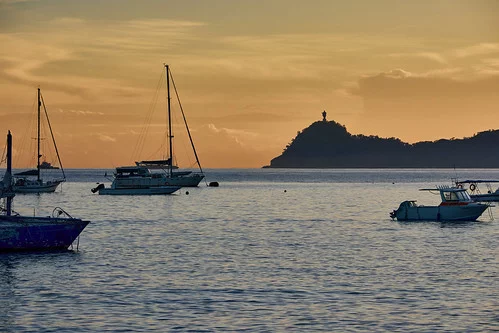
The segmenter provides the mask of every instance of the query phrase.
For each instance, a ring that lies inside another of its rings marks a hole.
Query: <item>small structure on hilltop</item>
[[[326,118],[326,116],[327,114],[325,110],[322,112],[323,120],[323,121],[327,121]]]

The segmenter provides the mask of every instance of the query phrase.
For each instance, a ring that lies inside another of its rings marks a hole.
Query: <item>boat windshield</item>
[[[469,195],[466,191],[451,191],[447,192],[444,192],[444,197],[445,201],[471,201],[471,199]]]
[[[467,193],[469,192],[464,191],[463,192],[459,192],[459,195],[460,193],[463,197],[462,201],[471,201],[471,198],[469,194]]]

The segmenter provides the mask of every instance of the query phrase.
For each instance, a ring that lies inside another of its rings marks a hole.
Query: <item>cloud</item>
[[[412,53],[394,53],[386,55],[389,57],[396,58],[418,58],[427,59],[440,64],[447,64],[448,62],[447,60],[442,54],[434,52],[416,52]],[[380,56],[385,57],[385,54]]]
[[[413,75],[409,72],[402,69],[394,69],[390,71],[385,73],[380,73],[379,75],[387,78],[398,79],[407,78],[412,76]]]
[[[458,49],[454,51],[454,54],[459,58],[463,58],[475,56],[479,56],[492,54],[499,53],[499,43],[481,43],[475,45]]]
[[[354,126],[357,133],[380,135],[386,137],[396,137],[408,142],[439,139],[445,137],[458,137],[469,136],[478,131],[492,129],[497,129],[498,119],[497,112],[499,84],[499,75],[463,80],[445,76],[431,76],[426,73],[423,75],[399,69],[359,78],[357,89],[352,89],[353,93],[362,98],[363,106],[363,112],[359,114]]]
[[[419,75],[414,74],[401,69],[395,69],[390,71],[364,77],[359,80],[357,88],[351,92],[365,98],[383,99],[418,98],[437,98],[469,96],[495,96],[499,90],[499,76],[494,76],[473,80],[458,80],[446,77]]]
[[[241,146],[247,145],[244,143],[250,140],[254,139],[259,136],[257,133],[236,129],[222,128],[218,128],[212,123],[205,126],[208,132],[218,135],[236,143]]]
[[[103,134],[99,134],[98,137],[100,141],[107,142],[116,142],[116,138],[114,138],[110,136]]]
[[[0,0],[0,5],[3,4],[9,5],[10,4],[22,3],[31,2],[36,2],[40,0]]]
[[[121,22],[89,22],[75,17],[64,17],[51,20],[36,32],[0,33],[0,80],[31,87],[41,85],[47,88],[86,99],[136,98],[145,92],[145,89],[137,88],[132,74],[126,75],[122,73],[143,72],[143,69],[136,69],[146,64],[150,67],[149,57],[154,57],[158,62],[158,54],[190,40],[190,30],[202,25],[202,23],[178,20],[133,20]],[[134,61],[137,57],[141,61]]]
[[[87,115],[96,115],[101,116],[105,114],[102,112],[97,112],[85,110],[71,110],[73,109],[66,110],[62,109],[58,109],[58,112],[63,113],[69,113],[73,114],[86,116]]]

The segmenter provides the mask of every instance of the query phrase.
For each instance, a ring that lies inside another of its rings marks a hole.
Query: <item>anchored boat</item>
[[[37,133],[36,137],[37,143],[36,162],[36,169],[27,170],[14,174],[15,178],[13,188],[14,191],[18,193],[41,193],[54,192],[60,184],[66,180],[64,171],[52,131],[52,130],[43,98],[41,94],[40,88],[38,88],[37,99]],[[41,151],[41,107],[43,104],[44,111],[50,132],[52,140],[62,174],[62,178],[57,178],[45,181],[41,178],[41,169],[59,169],[59,167],[52,166],[49,162],[45,161],[41,162],[41,157],[44,156]]]
[[[457,187],[451,187],[443,185],[432,189],[420,189],[423,191],[438,191],[441,198],[441,203],[437,206],[428,206],[418,205],[415,200],[402,201],[398,209],[391,212],[390,217],[399,221],[475,221],[489,206],[485,204],[474,202],[465,189]]]
[[[106,188],[104,184],[100,184],[91,190],[94,193],[98,192],[101,195],[151,195],[172,194],[182,187],[174,185],[169,185],[164,173],[156,173],[150,172],[149,168],[141,166],[124,166],[116,168],[111,186]]]
[[[163,159],[139,161],[135,162],[136,166],[145,167],[152,169],[162,169],[165,182],[169,185],[185,187],[197,187],[205,176],[202,169],[190,130],[187,123],[186,117],[181,104],[178,92],[176,88],[172,73],[169,65],[165,64],[165,77],[167,97],[167,108],[166,112],[167,120],[167,127],[165,131],[168,140],[161,148],[167,148],[168,152],[161,157]],[[188,170],[183,170],[173,171],[179,168],[175,163],[176,161],[174,152],[172,119],[171,90],[171,85],[175,93],[176,99],[186,131],[196,162],[199,172],[195,172]],[[143,139],[138,141],[136,149],[138,151],[142,150],[141,145],[145,144]]]
[[[12,136],[9,130],[7,137],[7,168],[2,181],[0,181],[0,197],[4,202],[2,209],[2,215],[0,215],[0,252],[43,250],[68,249],[79,236],[84,229],[90,222],[78,218],[74,218],[61,208],[57,207],[53,209],[52,216],[47,217],[21,216],[12,210],[12,202],[15,195],[12,183]]]
[[[491,184],[495,183],[499,183],[499,180],[477,180],[473,180],[455,181],[457,187],[463,188],[467,187],[470,193],[470,197],[475,201],[480,202],[499,202],[499,187],[494,191]],[[479,186],[485,184],[487,191],[484,193],[480,191]]]

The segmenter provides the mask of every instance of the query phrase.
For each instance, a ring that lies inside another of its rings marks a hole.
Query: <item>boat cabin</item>
[[[134,166],[123,166],[125,167],[120,167],[116,168],[115,177],[116,178],[122,178],[141,177],[150,177],[151,175],[150,170],[144,167]]]
[[[442,186],[437,189],[439,189],[442,201],[442,204],[449,204],[463,202],[472,202],[472,200],[470,196],[465,189],[453,187],[444,187]]]

